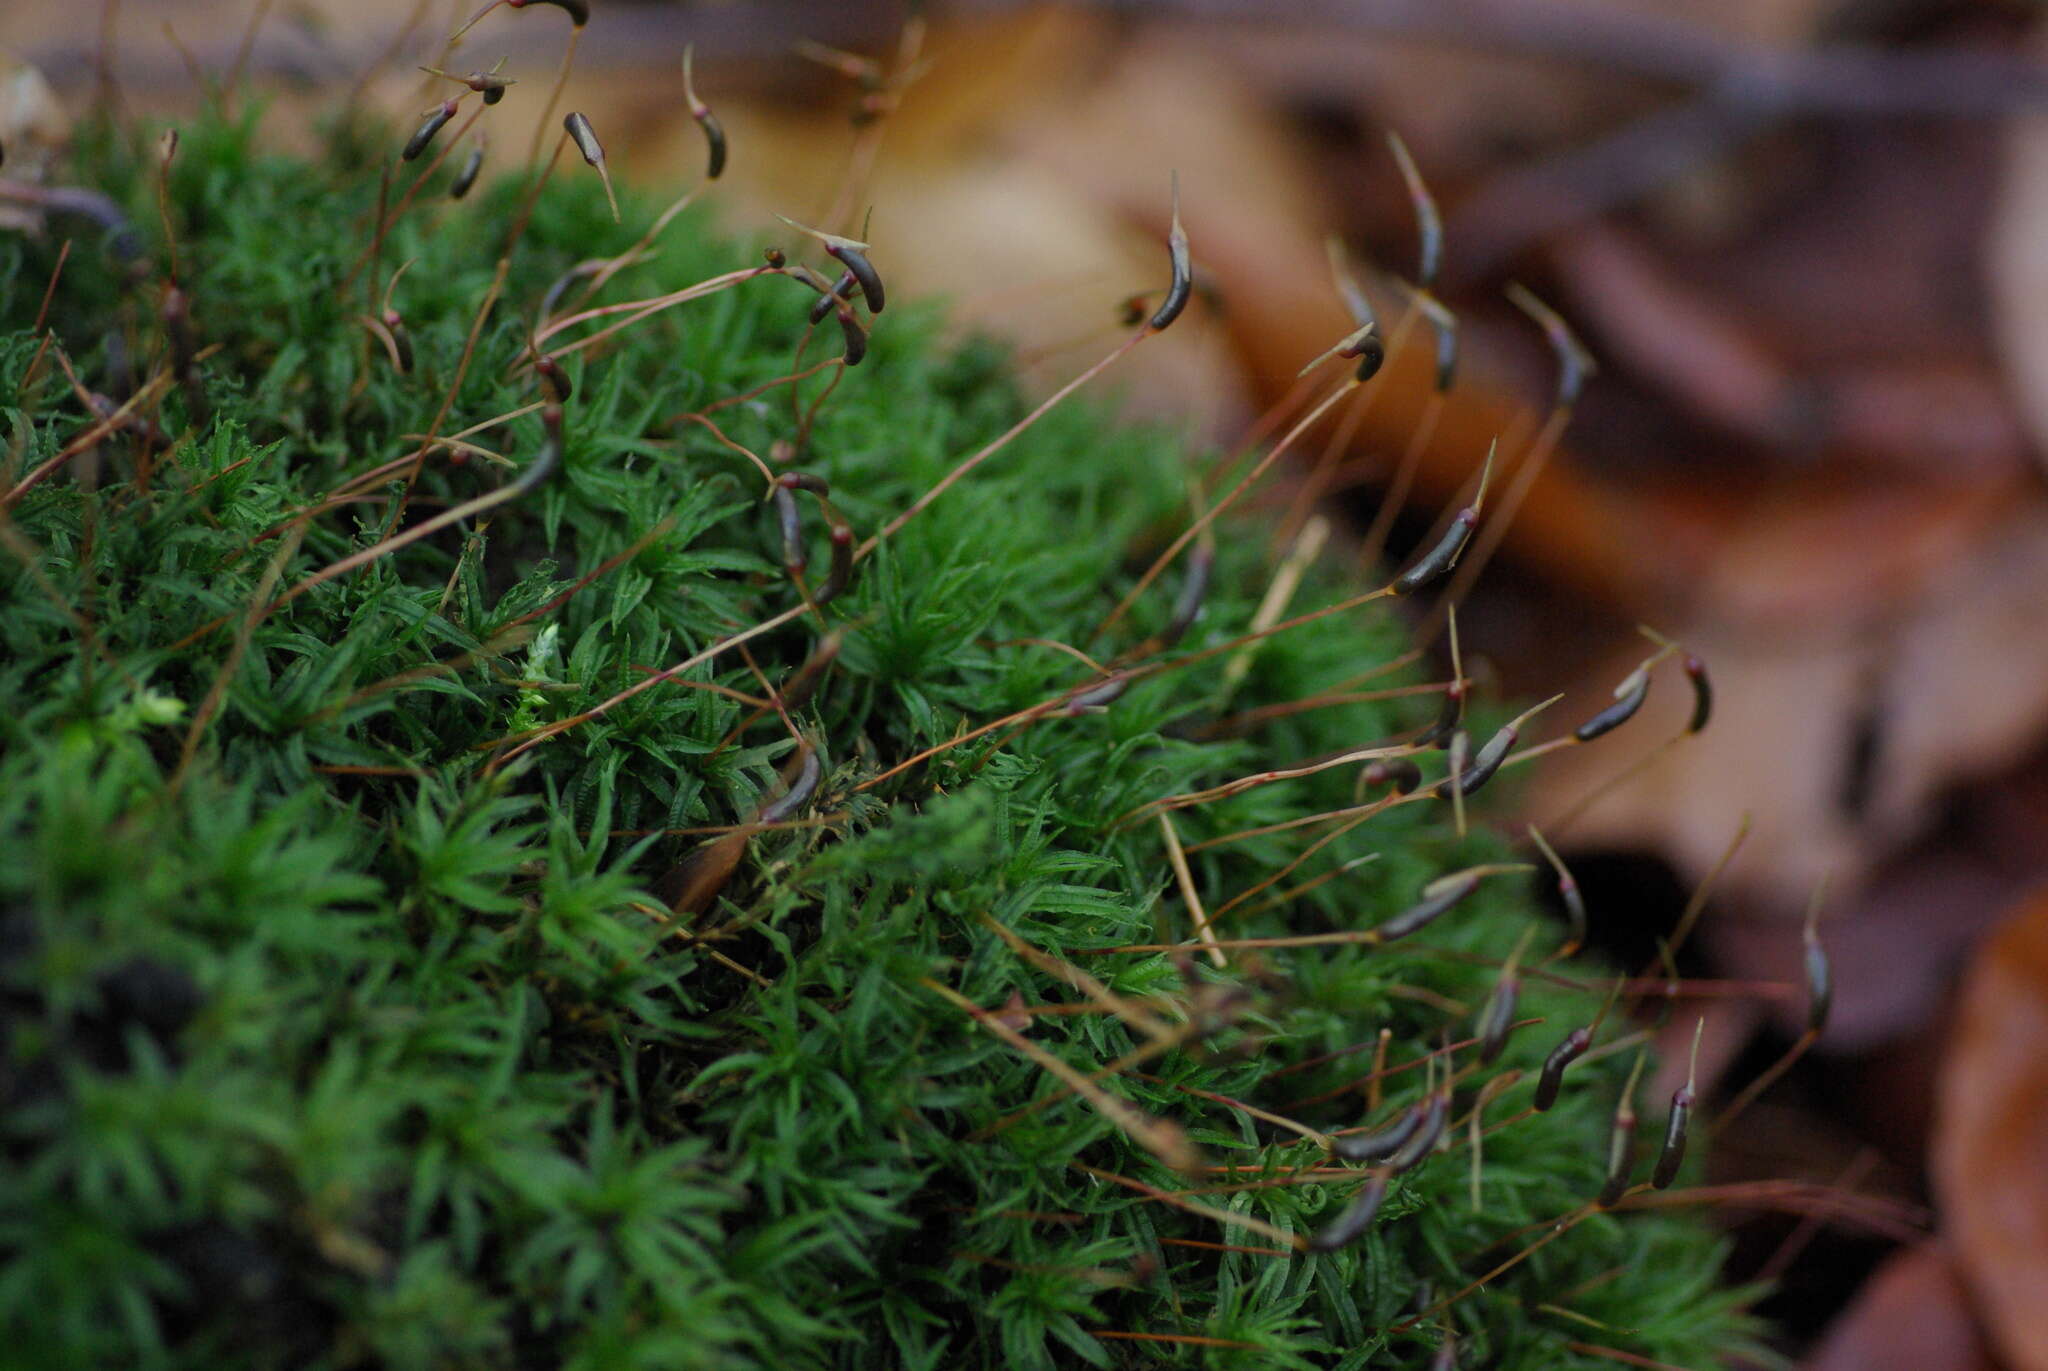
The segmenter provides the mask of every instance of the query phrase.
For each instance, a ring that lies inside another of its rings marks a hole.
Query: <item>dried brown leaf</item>
[[[2015,1371],[2048,1371],[2048,1168],[2048,891],[2023,901],[1980,951],[1967,977],[1940,1091],[1940,1116],[1933,1149],[1933,1173],[1949,1239],[1999,1350]]]
[[[1984,1346],[1983,1334],[1973,1317],[1951,1255],[1940,1243],[1931,1242],[1897,1252],[1871,1277],[1853,1303],[1834,1322],[1819,1350],[1807,1361],[1807,1371],[1993,1371],[1994,1365]]]

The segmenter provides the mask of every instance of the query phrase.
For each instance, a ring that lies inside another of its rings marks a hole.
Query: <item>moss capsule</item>
[[[1432,295],[1425,291],[1416,296],[1417,307],[1431,326],[1436,348],[1435,359],[1434,386],[1438,394],[1447,393],[1455,384],[1460,354],[1459,324],[1455,315]]]
[[[693,77],[693,46],[686,46],[682,64],[685,99],[691,115],[703,134],[707,144],[706,180],[717,180],[726,165],[728,151],[727,140],[721,121],[696,94]]]
[[[1443,1133],[1449,1106],[1449,1092],[1447,1088],[1433,1093],[1425,1103],[1423,1117],[1414,1134],[1389,1156],[1387,1166],[1389,1174],[1400,1174],[1421,1163],[1435,1148]]]
[[[868,335],[850,307],[842,304],[836,309],[836,316],[841,327],[844,340],[844,349],[842,360],[847,367],[858,366],[865,359],[868,343]]]
[[[798,775],[783,795],[761,807],[755,821],[762,823],[776,823],[784,821],[803,807],[815,792],[822,775],[822,764],[816,748],[805,742],[803,756]]]
[[[1368,786],[1389,783],[1396,794],[1404,795],[1413,792],[1420,784],[1422,778],[1420,768],[1412,761],[1405,758],[1377,759],[1368,764],[1363,773],[1363,783]]]
[[[878,314],[883,311],[885,299],[884,287],[879,275],[861,248],[844,241],[827,243],[826,251],[842,263],[858,284],[870,314]]]
[[[549,401],[556,404],[563,404],[573,397],[574,383],[551,354],[541,354],[534,362],[535,372]]]
[[[1478,514],[1475,508],[1467,506],[1459,511],[1436,545],[1430,549],[1409,568],[1392,582],[1392,592],[1398,596],[1409,595],[1427,587],[1452,569],[1476,526]]]
[[[1176,644],[1199,617],[1206,597],[1215,559],[1215,549],[1212,543],[1205,542],[1198,545],[1190,555],[1187,574],[1168,624],[1161,634],[1161,647],[1170,647]]]
[[[808,556],[803,536],[801,514],[793,493],[788,487],[778,484],[773,489],[771,496],[781,543],[783,565],[792,577],[800,576],[808,565]]]
[[[1171,273],[1170,285],[1165,297],[1148,322],[1148,327],[1155,332],[1164,330],[1178,318],[1190,299],[1193,281],[1189,243],[1180,215],[1177,174],[1173,182],[1173,201],[1172,218],[1168,241]]]
[[[1694,696],[1694,708],[1687,726],[1687,732],[1695,734],[1703,730],[1711,719],[1714,702],[1713,690],[1705,662],[1696,654],[1687,652],[1682,659],[1682,667],[1691,685]]]
[[[1467,897],[1477,888],[1481,878],[1478,872],[1461,872],[1440,878],[1424,887],[1421,898],[1413,905],[1375,927],[1381,943],[1391,942],[1420,930]]]
[[[813,325],[820,324],[844,300],[849,300],[858,283],[851,271],[845,271],[830,288],[822,291],[819,298],[812,306],[808,321]]]
[[[1419,239],[1417,283],[1425,291],[1433,289],[1439,276],[1443,257],[1443,230],[1440,212],[1403,140],[1390,129],[1387,136],[1416,216]]]
[[[573,111],[564,116],[564,127],[588,166],[599,174],[607,195],[608,203],[615,221],[620,217],[609,175],[605,151],[588,118],[579,111]]]
[[[1353,376],[1360,383],[1371,379],[1383,366],[1386,357],[1384,343],[1375,335],[1366,338],[1359,346],[1355,354],[1359,360]]]
[[[414,354],[412,340],[400,314],[395,310],[386,310],[382,320],[392,339],[396,355],[398,372],[409,375],[414,369]]]
[[[1669,1187],[1675,1179],[1684,1159],[1694,1094],[1690,1086],[1679,1087],[1673,1095],[1664,1140],[1651,1178],[1652,1187],[1662,1190]]]
[[[1686,1083],[1673,1092],[1663,1143],[1653,1170],[1651,1185],[1657,1189],[1667,1189],[1675,1179],[1682,1165],[1686,1150],[1691,1114],[1695,1100],[1698,1053],[1704,1027],[1704,1017],[1697,1022]]]
[[[1332,1252],[1345,1247],[1362,1235],[1371,1224],[1384,1199],[1388,1181],[1386,1173],[1375,1172],[1366,1182],[1358,1194],[1337,1218],[1311,1236],[1307,1248],[1314,1252]]]
[[[1595,1202],[1603,1210],[1618,1202],[1627,1191],[1634,1163],[1635,1149],[1634,1137],[1637,1119],[1633,1103],[1633,1094],[1644,1063],[1644,1057],[1639,1054],[1620,1098],[1610,1127],[1605,1180]]]
[[[462,200],[474,186],[484,161],[485,147],[479,142],[471,150],[450,186],[449,194],[452,199]]]
[[[1598,372],[1597,362],[1561,316],[1519,283],[1510,283],[1506,290],[1508,298],[1541,327],[1557,359],[1559,368],[1553,405],[1557,411],[1569,410],[1575,406],[1588,379]]]
[[[1568,936],[1566,945],[1558,951],[1558,957],[1568,957],[1585,943],[1588,931],[1588,915],[1582,892],[1575,878],[1542,834],[1532,824],[1528,833],[1555,872],[1558,895],[1565,906],[1568,920]]]
[[[1611,731],[1632,718],[1646,699],[1651,677],[1646,667],[1637,667],[1616,689],[1614,703],[1604,708],[1575,729],[1573,735],[1580,742],[1590,741]]]
[[[1125,675],[1113,675],[1105,680],[1082,690],[1068,698],[1058,712],[1067,716],[1076,716],[1091,709],[1105,708],[1119,698],[1128,688],[1131,680]]]
[[[407,161],[416,160],[431,143],[440,130],[452,119],[458,108],[458,100],[449,99],[429,113],[408,140],[401,151],[401,159]]]
[[[850,526],[840,523],[832,525],[829,531],[831,558],[827,577],[814,596],[814,601],[821,605],[831,602],[844,592],[851,583],[853,568],[854,536]]]
[[[793,471],[782,474],[777,480],[779,484],[791,490],[801,490],[821,498],[830,496],[830,485],[826,478],[807,472]]]
[[[1538,1112],[1547,1111],[1554,1105],[1559,1095],[1565,1071],[1571,1063],[1587,1051],[1591,1043],[1591,1030],[1581,1026],[1571,1031],[1547,1056],[1540,1073],[1533,1101],[1534,1107]]]
[[[515,9],[523,9],[532,4],[547,4],[562,9],[571,19],[574,26],[579,29],[588,24],[590,13],[589,4],[584,0],[503,0],[509,7]]]
[[[1824,1030],[1830,1014],[1832,999],[1832,973],[1829,958],[1818,936],[1817,919],[1818,901],[1810,912],[1803,932],[1804,972],[1808,997],[1807,1034],[1817,1036]]]
[[[1479,1014],[1474,1034],[1478,1039],[1478,1060],[1482,1066],[1490,1065],[1499,1058],[1507,1043],[1512,1027],[1518,1002],[1520,978],[1518,971],[1519,960],[1528,942],[1529,933],[1525,932],[1498,978]]]
[[[1467,690],[1465,681],[1454,680],[1446,687],[1438,716],[1434,722],[1422,730],[1410,743],[1416,747],[1446,747],[1450,738],[1461,726]]]
[[[1413,1106],[1391,1124],[1369,1133],[1348,1135],[1333,1139],[1331,1145],[1332,1154],[1347,1161],[1370,1161],[1391,1155],[1409,1141],[1422,1124],[1427,1112],[1427,1105],[1424,1101]]]

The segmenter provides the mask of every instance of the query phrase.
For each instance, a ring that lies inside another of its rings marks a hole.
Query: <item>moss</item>
[[[1427,698],[1357,703],[1282,716],[1236,738],[1204,731],[1221,713],[1304,697],[1393,662],[1405,632],[1374,608],[1273,637],[1232,678],[1229,653],[1140,682],[1104,711],[997,731],[872,786],[897,761],[1090,679],[1057,641],[1115,654],[1166,624],[1170,584],[1102,643],[1089,634],[1185,514],[1186,459],[1166,434],[1115,426],[1079,401],[1055,411],[888,541],[842,598],[495,766],[495,741],[574,715],[796,602],[750,466],[684,415],[790,372],[809,295],[771,276],[658,315],[565,365],[574,382],[562,471],[533,495],[250,613],[387,532],[406,473],[298,520],[351,475],[415,450],[448,392],[520,199],[516,183],[450,205],[434,185],[385,246],[418,365],[401,376],[358,321],[376,166],[262,156],[245,121],[188,127],[169,185],[180,267],[204,348],[195,383],[151,398],[167,449],[116,435],[12,506],[0,600],[0,1329],[22,1363],[202,1367],[1423,1366],[1451,1325],[1471,1366],[1608,1366],[1575,1341],[1702,1367],[1749,1335],[1706,1229],[1659,1212],[1595,1215],[1437,1318],[1400,1325],[1599,1189],[1605,1129],[1626,1057],[1585,1063],[1553,1112],[1525,1117],[1526,1077],[1492,1102],[1476,1205],[1466,1136],[1398,1180],[1369,1234],[1330,1255],[1274,1255],[1271,1239],[1159,1201],[1103,1172],[1302,1234],[1337,1214],[1366,1173],[1238,1188],[1176,1174],[1128,1134],[946,998],[1089,1008],[1088,998],[1002,941],[993,922],[1176,1025],[1217,1004],[1209,1029],[1108,1085],[1248,1182],[1282,1180],[1323,1153],[1216,1096],[1340,1129],[1362,1121],[1366,1048],[1385,1027],[1396,1065],[1461,1032],[1525,928],[1538,956],[1559,940],[1517,879],[1498,879],[1411,941],[1235,953],[1228,968],[1104,949],[1185,938],[1188,920],[1154,824],[1117,822],[1145,801],[1393,735],[1434,714]],[[1026,411],[993,346],[940,346],[932,311],[896,304],[820,409],[804,460],[863,536]],[[1344,873],[1226,923],[1244,937],[1366,928],[1443,872],[1501,855],[1432,804],[1404,804],[1320,847],[1326,824],[1200,849],[1191,871],[1210,908],[1311,855],[1276,888]],[[572,262],[627,246],[592,179],[559,173],[540,199],[440,431],[464,429],[533,402],[521,356],[537,300]],[[92,422],[34,326],[56,249],[0,237],[0,390],[10,486]],[[82,233],[52,299],[51,334],[89,387],[114,391],[125,351],[145,380],[164,369],[162,243],[139,285]],[[788,724],[820,750],[825,775],[795,824],[756,834],[702,915],[674,920],[654,890],[708,840],[666,831],[742,823],[780,793],[798,744],[784,723],[706,685],[755,696],[811,658],[829,627],[838,660]],[[1342,768],[1177,813],[1186,844],[1351,803],[1354,773]],[[638,299],[754,261],[693,213],[600,298]],[[1191,650],[1241,634],[1270,578],[1258,528],[1229,528]],[[1598,995],[1533,978],[1507,1054],[1461,1089],[1534,1066]],[[1126,1016],[1074,1011],[1031,1018],[1028,1041],[1085,1072],[1145,1041]],[[73,172],[154,224],[153,142],[115,131],[89,142]],[[409,493],[413,521],[507,479],[492,463],[433,454]],[[717,411],[731,438],[761,453],[794,432],[786,387]],[[472,435],[519,466],[542,442],[531,412]],[[1422,1097],[1424,1071],[1389,1076],[1381,1117]],[[1356,592],[1319,570],[1300,608]]]

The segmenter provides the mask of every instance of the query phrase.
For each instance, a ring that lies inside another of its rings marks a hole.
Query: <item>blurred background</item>
[[[1838,988],[1828,1033],[1716,1146],[1735,1278],[1768,1277],[1787,1355],[1818,1368],[2048,1368],[2048,304],[2048,16],[2022,0],[1155,0],[1058,6],[973,0],[919,7],[869,0],[703,5],[596,0],[561,106],[589,113],[622,180],[671,194],[696,183],[706,154],[681,94],[680,52],[694,43],[697,86],[732,136],[720,200],[734,229],[766,233],[770,210],[864,235],[896,294],[949,296],[957,326],[1011,339],[1028,384],[1049,391],[1115,340],[1123,300],[1162,281],[1173,171],[1202,286],[1188,322],[1134,355],[1105,396],[1206,446],[1235,445],[1352,323],[1332,284],[1326,239],[1348,246],[1391,333],[1417,265],[1417,218],[1385,135],[1404,137],[1444,214],[1442,297],[1461,322],[1457,381],[1438,406],[1428,330],[1404,333],[1369,407],[1310,443],[1256,501],[1278,558],[1310,541],[1358,559],[1384,509],[1394,554],[1423,540],[1495,438],[1525,444],[1550,406],[1557,368],[1542,335],[1503,293],[1519,281],[1568,317],[1602,365],[1459,620],[1467,665],[1491,695],[1568,695],[1559,717],[1589,715],[1646,651],[1638,623],[1683,640],[1709,662],[1721,704],[1708,734],[1674,745],[1691,705],[1674,683],[1652,692],[1631,749],[1568,749],[1518,785],[1505,822],[1543,822],[1578,872],[1608,951],[1642,966],[1748,819],[1680,969],[1727,985],[1685,1006],[1707,1015],[1702,1069],[1731,1094],[1798,1036],[1801,914],[1820,879]],[[67,123],[103,98],[132,114],[175,118],[238,67],[270,98],[267,131],[289,145],[344,100],[407,126],[446,92],[419,75],[469,9],[466,0],[87,0],[0,8],[0,137],[9,178],[53,174]],[[571,30],[565,10],[539,5],[490,15],[449,63],[459,73],[497,61],[525,88],[493,158],[515,166]],[[1895,1201],[1914,1220],[1882,1232],[1774,1209],[1766,1182],[1783,1177]],[[1413,486],[1392,505],[1387,484],[1412,451]],[[833,203],[852,168],[860,201]]]

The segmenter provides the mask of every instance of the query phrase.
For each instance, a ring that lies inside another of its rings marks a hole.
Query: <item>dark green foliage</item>
[[[445,394],[518,201],[516,184],[409,215],[370,285],[417,257],[398,291],[418,368],[399,376],[359,323],[370,287],[341,288],[366,241],[377,171],[259,157],[245,127],[187,128],[171,185],[210,415],[195,426],[180,386],[163,391],[158,422],[175,443],[141,482],[132,438],[116,435],[13,507],[0,609],[0,1342],[20,1366],[321,1367],[1423,1366],[1443,1323],[1394,1328],[1432,1290],[1446,1295],[1596,1192],[1621,1055],[1576,1066],[1558,1107],[1490,1135],[1475,1209],[1467,1135],[1394,1184],[1371,1232],[1336,1254],[1280,1256],[1170,1243],[1272,1244],[1077,1169],[1199,1190],[1072,1096],[978,1136],[1054,1088],[1046,1072],[925,985],[927,978],[987,1007],[1087,1002],[1003,945],[984,916],[1179,1024],[1196,982],[1250,994],[1235,1020],[1109,1086],[1253,1181],[1322,1155],[1197,1089],[1339,1128],[1361,1123],[1367,1052],[1275,1074],[1392,1029],[1395,1064],[1463,1033],[1534,910],[1515,878],[1499,878],[1409,942],[1236,954],[1228,970],[1097,950],[1188,935],[1156,823],[1114,824],[1144,801],[1396,734],[1434,714],[1428,698],[1301,712],[1231,742],[1197,737],[1218,712],[1313,694],[1395,656],[1403,630],[1378,613],[1343,616],[1266,642],[1233,687],[1223,657],[1139,683],[1105,712],[998,732],[866,791],[854,787],[916,751],[1089,679],[1051,640],[1080,644],[1185,512],[1182,460],[1169,439],[1061,408],[889,541],[827,615],[845,631],[836,669],[792,721],[827,759],[806,823],[754,837],[692,943],[651,890],[704,839],[656,832],[740,822],[777,794],[796,743],[772,712],[722,748],[747,706],[670,681],[492,771],[490,742],[576,713],[795,602],[753,470],[680,415],[787,373],[810,295],[772,276],[651,318],[594,360],[572,357],[564,471],[534,496],[318,586],[241,629],[270,575],[279,591],[383,536],[402,477],[293,524],[346,477],[413,451]],[[1593,1217],[1449,1311],[1469,1367],[1608,1366],[1572,1341],[1705,1367],[1747,1334],[1705,1230],[1657,1211]],[[936,345],[933,318],[898,306],[823,407],[806,458],[863,537],[1024,411],[992,348]],[[1378,859],[1224,929],[1239,936],[1361,928],[1401,908],[1430,877],[1499,855],[1492,838],[1455,836],[1444,804],[1415,802],[1322,847],[1283,886],[1375,853]],[[536,398],[519,364],[534,305],[570,263],[629,245],[591,180],[560,176],[542,198],[441,432],[460,430]],[[0,489],[54,454],[91,421],[31,328],[56,251],[0,237]],[[88,387],[107,389],[116,334],[147,376],[164,361],[157,278],[132,287],[81,237],[56,296],[51,326]],[[1542,1054],[1599,999],[1530,974],[1501,1070],[1526,1073],[1488,1108],[1493,1124],[1523,1113]],[[1180,813],[1186,842],[1351,803],[1349,769]],[[751,260],[689,216],[601,298],[647,297]],[[490,490],[533,456],[541,428],[532,414],[475,436],[515,464],[425,462],[409,520]],[[1270,575],[1255,528],[1226,535],[1194,648],[1242,633]],[[1192,867],[1212,908],[1304,854],[1327,825],[1198,851]],[[1194,1197],[1300,1235],[1342,1211],[1358,1178]],[[1132,1049],[1141,1035],[1109,1013],[1037,1016],[1029,1040],[1085,1071]],[[150,163],[110,135],[74,171],[154,224]],[[715,416],[757,452],[794,431],[786,388]],[[811,618],[747,645],[767,679],[785,679],[822,636]],[[736,651],[688,675],[753,695],[764,686]],[[1171,615],[1171,583],[1149,595],[1119,652]],[[1421,1096],[1420,1070],[1391,1077],[1383,1118]],[[1302,609],[1354,590],[1312,578]],[[1109,1329],[1215,1341],[1098,1340]],[[562,598],[660,524],[644,549]],[[219,712],[187,740],[224,672]]]

